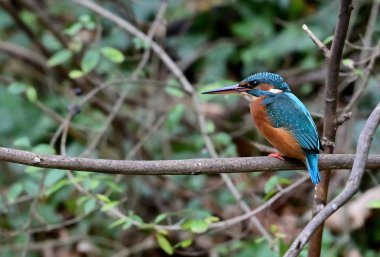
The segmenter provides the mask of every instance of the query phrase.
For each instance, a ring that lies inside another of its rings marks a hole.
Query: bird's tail
[[[318,154],[316,153],[310,152],[306,152],[306,164],[309,171],[311,180],[313,184],[317,185],[320,182],[321,178],[320,173],[318,167]]]

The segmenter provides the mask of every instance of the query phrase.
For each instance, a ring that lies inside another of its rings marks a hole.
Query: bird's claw
[[[277,158],[284,161],[286,160],[279,154],[281,153],[272,153],[267,156],[269,156]]]

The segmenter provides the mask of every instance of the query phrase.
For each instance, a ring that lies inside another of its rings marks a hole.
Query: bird
[[[321,176],[318,167],[318,159],[319,151],[323,149],[316,126],[312,118],[310,113],[303,103],[293,94],[289,86],[280,75],[268,72],[260,72],[247,77],[237,84],[216,89],[204,92],[201,94],[237,94],[249,96],[250,102],[250,111],[254,123],[265,139],[277,149],[279,153],[271,153],[270,156],[285,160],[284,157],[297,159],[304,163],[308,170],[310,175],[311,182],[316,186],[321,180]]]

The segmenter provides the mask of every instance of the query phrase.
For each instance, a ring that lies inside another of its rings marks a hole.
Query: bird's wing
[[[303,149],[318,153],[321,148],[320,142],[316,126],[309,112],[304,105],[294,94],[285,92],[287,93],[282,93],[275,96],[266,98],[263,102],[266,106],[266,110],[269,118],[275,128],[283,127],[290,131],[295,137]]]

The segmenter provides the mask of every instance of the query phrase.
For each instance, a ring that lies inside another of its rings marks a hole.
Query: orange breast
[[[265,106],[260,103],[264,100],[264,97],[259,97],[251,102],[250,107],[253,120],[256,126],[263,135],[266,140],[270,143],[283,155],[291,158],[295,158],[305,162],[305,155],[302,149],[299,144],[291,133],[287,129],[283,128],[274,128],[266,113]]]

